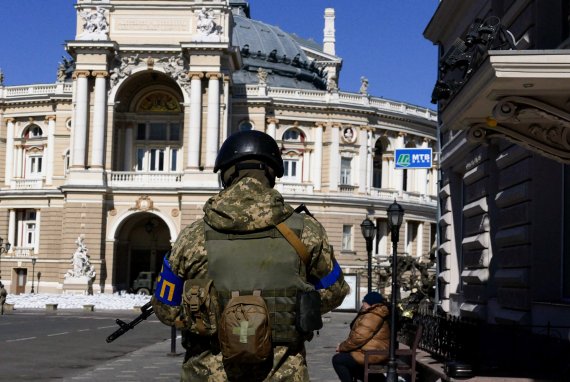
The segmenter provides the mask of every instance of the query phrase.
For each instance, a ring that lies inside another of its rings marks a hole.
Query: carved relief
[[[137,112],[180,112],[180,107],[179,103],[177,99],[171,95],[163,92],[155,92],[147,95],[141,100],[136,109]]]
[[[151,198],[147,195],[146,195],[139,197],[139,198],[136,202],[134,209],[136,210],[145,211],[154,210],[153,206],[153,202]]]
[[[203,8],[198,11],[197,15],[196,32],[197,32],[195,36],[193,36],[193,41],[216,42],[220,41],[220,36],[222,32],[222,27],[218,25],[215,19],[213,9],[203,7]]]
[[[499,101],[493,110],[493,115],[499,124],[495,127],[487,128],[487,132],[504,135],[508,139],[529,149],[563,162],[570,162],[570,114],[563,110],[533,99],[523,97],[511,96]]]
[[[108,36],[109,26],[105,16],[105,9],[101,7],[98,7],[94,10],[79,11],[79,16],[84,20],[83,27],[83,32],[78,36],[79,40],[108,40]]]

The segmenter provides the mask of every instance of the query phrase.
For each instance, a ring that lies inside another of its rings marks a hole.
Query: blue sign
[[[402,149],[395,149],[395,169],[428,169],[432,167],[432,148],[404,148]]]

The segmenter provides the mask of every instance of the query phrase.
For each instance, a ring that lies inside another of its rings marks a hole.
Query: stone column
[[[418,171],[418,190],[422,195],[426,195],[428,192],[428,186],[427,182],[428,176],[428,172],[432,169],[421,169],[419,170]],[[421,145],[421,148],[426,149],[428,148],[428,139],[424,138]]]
[[[52,185],[53,181],[53,177],[55,161],[54,159],[55,147],[55,116],[48,116],[46,118],[48,126],[48,136],[46,156],[45,160],[46,166],[46,185]]]
[[[276,126],[279,122],[278,119],[277,119],[273,117],[269,117],[271,118],[267,118],[267,128],[266,133],[272,137],[274,139],[276,139]]]
[[[368,145],[367,154],[367,159],[368,163],[367,168],[367,175],[366,180],[367,182],[366,187],[366,191],[369,192],[372,187],[373,183],[373,179],[374,157],[373,159],[374,150],[373,129],[370,127],[368,127],[367,130]]]
[[[359,135],[358,142],[360,146],[359,149],[359,193],[366,193],[367,183],[367,177],[368,155],[368,141],[367,126],[361,126],[359,130]]]
[[[15,166],[16,164],[14,175],[13,173],[14,178],[22,178],[23,176],[23,158],[25,154],[24,151],[23,146],[17,144],[16,149],[16,161]]]
[[[72,161],[71,168],[80,169],[85,169],[87,131],[88,121],[87,121],[89,101],[88,86],[88,81],[89,71],[77,71],[73,74],[76,81],[76,103],[74,117],[72,155]]]
[[[106,85],[106,78],[108,74],[106,71],[95,71],[92,73],[95,78],[95,99],[93,121],[93,135],[92,156],[91,167],[97,169],[102,169],[104,162],[104,155],[106,124],[106,96],[107,92]]]
[[[5,163],[5,184],[9,185],[13,176],[14,164],[14,139],[15,119],[11,118],[6,118],[7,128],[6,148]]]
[[[331,135],[330,158],[329,185],[329,189],[332,190],[337,191],[338,187],[340,172],[340,163],[339,140],[339,130],[340,126],[337,124],[333,124],[331,128]]]
[[[207,73],[206,76],[209,79],[208,84],[208,103],[206,149],[206,167],[210,168],[214,167],[219,147],[220,113],[220,84],[219,80],[222,76],[221,73]],[[192,84],[192,90],[194,89],[193,82]]]
[[[381,185],[381,189],[390,188],[390,163],[389,159],[386,158],[384,153],[383,152],[382,159],[382,165]]]
[[[416,257],[421,258],[423,250],[423,232],[424,224],[423,222],[419,222],[417,228],[417,234],[416,239],[417,237],[416,248]]]
[[[16,212],[14,209],[10,209],[9,212],[8,236],[7,240],[12,246],[12,250],[13,252],[13,248],[17,245],[16,240],[15,231],[16,233]]]
[[[324,125],[321,123],[317,123],[314,129],[315,134],[314,141],[314,159],[312,169],[313,167],[313,180],[314,190],[321,190],[322,183],[322,179],[323,145],[323,133]]]
[[[191,169],[197,169],[199,165],[200,155],[201,128],[202,110],[202,94],[201,79],[205,76],[200,72],[195,72],[193,73],[188,73],[191,79],[190,118],[188,132],[188,150],[187,167]]]
[[[395,178],[394,188],[398,190],[400,193],[403,191],[404,171],[403,169],[397,169],[399,170],[394,170],[395,172],[394,180]],[[404,148],[404,139],[405,133],[398,133],[398,136],[396,140],[395,148]],[[394,154],[395,156],[395,152],[394,150]]]

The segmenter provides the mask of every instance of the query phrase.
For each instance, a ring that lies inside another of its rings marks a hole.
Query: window
[[[352,251],[352,225],[343,225],[342,241],[341,250],[344,251]]]
[[[39,138],[43,136],[43,132],[41,128],[39,126],[35,125],[30,125],[24,130],[23,137],[24,139],[28,139]]]
[[[299,129],[295,128],[291,128],[284,132],[283,137],[282,136],[283,141],[296,142],[303,142],[304,140],[304,136],[302,132]]]
[[[300,171],[299,164],[300,164],[298,159],[283,159],[284,169],[284,174],[281,181],[290,182],[300,182]]]
[[[67,173],[69,172],[70,166],[70,151],[69,149],[65,151],[64,158],[64,172]]]
[[[17,246],[22,247],[28,248],[32,248],[36,247],[37,221],[37,214],[36,210],[27,209],[29,210],[19,210],[16,215],[17,219]]]
[[[373,164],[373,172],[372,187],[377,188],[388,187],[382,184],[382,177],[383,153],[385,152],[387,144],[381,140],[378,140],[375,145],[374,151]]]
[[[341,166],[340,183],[343,185],[350,185],[351,183],[351,158],[341,158]]]
[[[175,122],[158,122],[138,123],[136,133],[135,163],[134,168],[136,171],[147,172],[174,172],[178,171],[179,151],[180,147],[181,127],[179,123]]]
[[[42,163],[43,159],[42,156],[33,156],[29,158],[29,174],[32,175],[38,175],[42,173]]]

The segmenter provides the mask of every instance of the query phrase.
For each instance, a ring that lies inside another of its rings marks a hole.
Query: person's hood
[[[364,313],[369,313],[369,312],[377,315],[383,318],[386,318],[389,314],[390,313],[389,309],[385,304],[379,303],[380,304],[375,304],[366,309]]]
[[[208,200],[204,207],[205,216],[204,221],[216,230],[228,232],[247,232],[260,230],[277,225],[289,217],[293,212],[293,208],[284,202],[282,195],[277,191],[262,184],[258,179],[247,177],[241,179]]]

